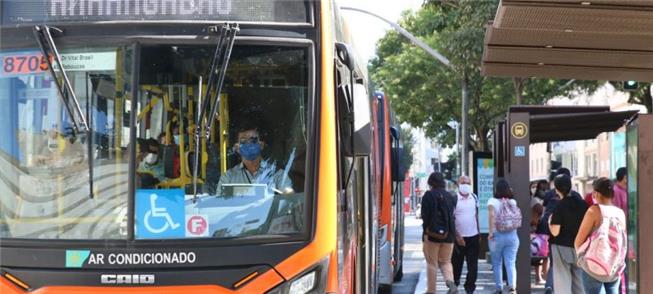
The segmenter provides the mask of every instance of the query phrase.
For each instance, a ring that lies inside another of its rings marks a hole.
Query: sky
[[[378,39],[384,36],[385,32],[391,28],[388,24],[374,17],[359,12],[342,10],[342,15],[348,21],[353,37],[356,41],[357,51],[361,57],[368,60],[375,55],[375,45]],[[419,8],[424,0],[344,0],[337,3],[341,6],[352,7],[366,10],[381,16],[392,21],[398,21],[403,11],[410,9],[415,10]]]

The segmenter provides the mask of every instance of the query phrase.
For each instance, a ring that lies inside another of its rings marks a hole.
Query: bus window
[[[63,48],[61,52],[63,63],[84,114],[92,130],[85,134],[72,134],[71,121],[48,69],[48,64],[39,49],[7,50],[0,52],[0,159],[0,236],[5,238],[68,239],[124,239],[126,234],[128,164],[125,159],[129,136],[125,130],[128,126],[130,93],[126,91],[125,83],[132,78],[122,69],[132,52],[126,48]],[[55,71],[59,76],[60,72],[55,66]]]
[[[308,49],[302,48],[271,46],[234,46],[220,98],[215,121],[200,124],[200,139],[196,137],[198,105],[205,96],[214,46],[202,45],[190,46],[157,45],[142,47],[137,129],[139,146],[138,155],[135,230],[137,239],[149,239],[203,237],[221,238],[264,237],[283,237],[303,234],[305,230],[305,196],[304,191],[307,130],[306,122],[308,94]],[[151,212],[154,206],[159,209],[164,206],[170,218],[164,216],[153,218]],[[194,178],[195,162],[199,171]],[[196,160],[195,149],[200,150]]]

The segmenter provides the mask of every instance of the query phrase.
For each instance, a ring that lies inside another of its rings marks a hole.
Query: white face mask
[[[472,192],[472,188],[470,184],[463,184],[459,185],[459,192],[462,194],[470,194]]]
[[[531,194],[534,195],[537,190],[536,188],[531,188]]]
[[[146,164],[152,165],[156,163],[157,161],[157,154],[151,153],[149,153],[145,156],[144,160]]]

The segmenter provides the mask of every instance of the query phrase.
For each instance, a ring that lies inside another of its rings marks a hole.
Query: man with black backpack
[[[456,205],[456,199],[445,190],[445,181],[442,173],[434,172],[428,177],[428,185],[432,188],[423,195],[421,205],[421,214],[423,221],[423,250],[427,265],[427,293],[436,293],[436,279],[437,273],[435,269],[439,267],[444,278],[448,289],[448,294],[457,293],[456,286],[454,282],[453,271],[451,260],[456,234],[454,209]]]

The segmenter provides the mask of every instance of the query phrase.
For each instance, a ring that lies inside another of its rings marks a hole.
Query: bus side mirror
[[[405,152],[404,148],[399,144],[399,130],[395,127],[390,127],[391,143],[391,173],[392,181],[399,182],[403,182],[405,179],[405,175],[406,171],[405,162],[403,162],[403,152]]]
[[[342,64],[343,64],[348,67],[350,71],[355,71],[355,67],[356,65],[354,59],[352,55],[353,50],[352,49],[349,45],[344,43],[336,42],[335,44],[336,50],[335,55],[336,53],[336,58],[338,58]]]
[[[338,69],[337,76],[339,85],[338,90],[338,108],[341,126],[340,133],[343,153],[347,156],[368,156],[371,152],[372,135],[371,124],[370,97],[362,79],[357,78],[355,61],[352,48],[348,44],[342,43],[335,43],[335,52],[337,61],[349,70]]]
[[[354,95],[353,100],[354,118],[353,122],[354,126],[353,141],[353,156],[366,156],[371,154],[372,144],[371,114],[370,105],[370,101],[367,89],[363,84],[355,83],[354,86]]]

